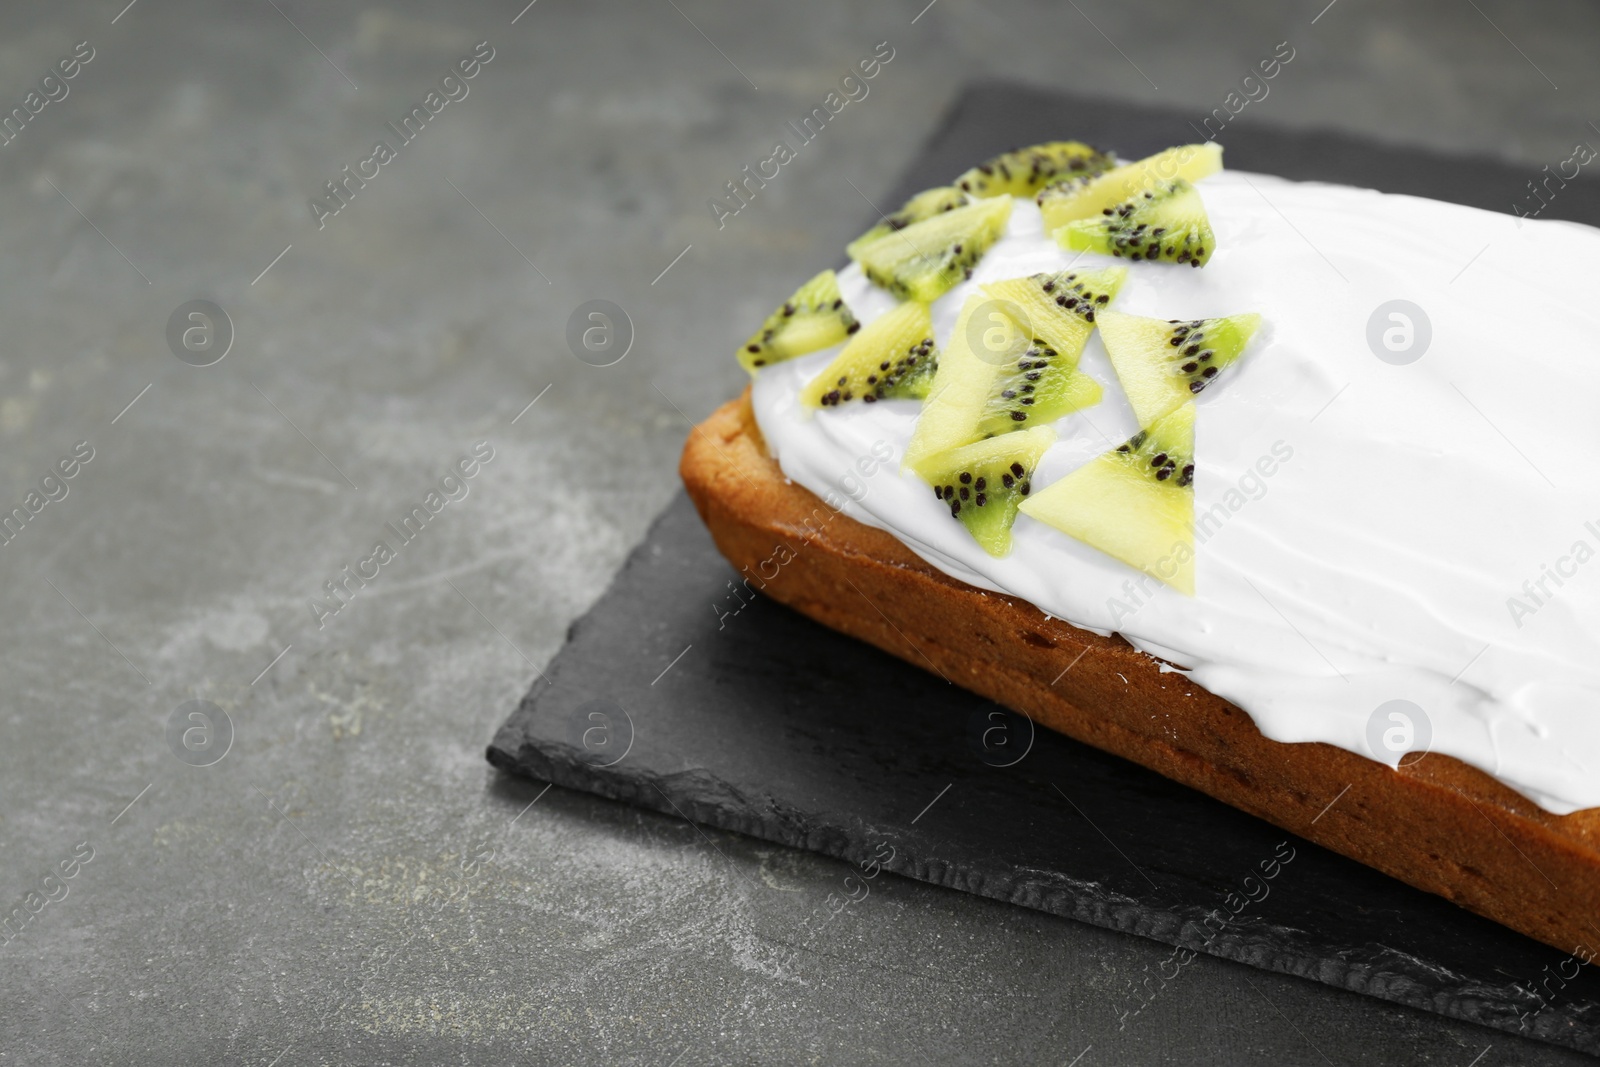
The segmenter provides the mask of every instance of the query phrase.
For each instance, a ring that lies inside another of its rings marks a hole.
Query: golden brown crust
[[[1447,756],[1431,754],[1399,772],[1329,744],[1283,744],[1265,738],[1242,710],[1159,665],[1117,637],[1104,638],[1048,617],[1023,600],[978,590],[932,569],[890,535],[851,520],[785,477],[767,453],[745,392],[696,427],[686,443],[679,472],[720,551],[764,593],[819,621],[1026,714],[1047,727],[1126,758],[1569,953],[1600,953],[1600,808],[1555,817],[1487,775]]]

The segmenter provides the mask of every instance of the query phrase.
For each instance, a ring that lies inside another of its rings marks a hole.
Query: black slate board
[[[568,642],[494,739],[487,757],[504,770],[864,864],[880,859],[897,873],[1600,1054],[1600,976],[1557,952],[1112,756],[1040,729],[982,699],[757,596],[745,605],[732,594],[733,571],[718,554],[686,497],[680,495],[661,517],[600,602],[571,629]],[[946,178],[994,151],[1067,133],[1133,156],[1195,138],[1182,116],[1123,105],[1085,102],[1010,86],[980,86],[965,94],[890,202]],[[1520,200],[1531,173],[1492,161],[1436,157],[1341,136],[1230,127],[1223,138],[1231,167],[1425,195],[1505,211]],[[1565,189],[1544,215],[1600,223],[1600,181]],[[1131,990],[1120,1011],[1136,1013],[1145,994]]]

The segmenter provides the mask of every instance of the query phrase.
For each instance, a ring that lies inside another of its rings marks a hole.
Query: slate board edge
[[[1218,936],[1207,945],[1188,932],[1197,920],[1184,920],[1173,937],[1171,913],[1128,902],[1089,899],[1063,887],[1026,879],[975,878],[953,864],[897,847],[896,859],[884,867],[901,876],[1219,957],[1260,969],[1285,974],[1526,1037],[1533,1037],[1593,1054],[1600,1053],[1600,1042],[1569,1032],[1573,1024],[1555,1012],[1541,1013],[1530,1030],[1518,1026],[1519,1015],[1501,1001],[1452,993],[1418,980],[1415,975],[1363,965],[1338,964],[1281,949],[1267,937]],[[693,778],[725,788],[715,777],[688,772],[664,776],[634,773],[632,779],[605,775],[589,768],[580,749],[546,743],[541,747],[521,742],[510,725],[502,729],[487,752],[489,763],[509,773],[592,794],[723,830],[860,864],[873,856],[866,848],[855,846],[852,833],[827,826],[802,826],[796,818],[745,816],[741,808],[778,812],[784,807],[769,796],[757,797],[757,803],[723,808],[691,798],[704,795],[704,788],[678,789],[673,783]],[[536,699],[525,698],[515,717],[536,712]]]

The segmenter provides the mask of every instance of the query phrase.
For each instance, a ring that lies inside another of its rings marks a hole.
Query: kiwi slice
[[[1155,577],[1187,595],[1194,595],[1194,403],[1186,403],[1159,419],[1115,449],[1102,454],[1020,504],[1020,510],[1121,561]]]
[[[1147,427],[1207,388],[1227,367],[1236,362],[1259,327],[1262,317],[1253,313],[1190,321],[1150,319],[1109,311],[1100,316],[1099,325],[1106,350],[1140,425]]]
[[[886,217],[847,246],[847,253],[854,259],[858,251],[878,239],[922,220],[970,203],[972,198],[955,186],[940,186],[923,191],[913,196],[896,211]]]
[[[971,275],[972,268],[1003,233],[1013,205],[1010,197],[998,197],[951,209],[909,225],[858,248],[852,254],[870,280],[897,297],[929,303]]]
[[[927,476],[930,464],[938,465],[940,453],[991,437],[1037,426],[1099,402],[1104,392],[1099,383],[1076,368],[1081,346],[1064,352],[1030,333],[997,307],[985,293],[975,293],[964,303],[946,348],[940,355],[937,371],[903,459],[905,465]]]
[[[938,455],[925,476],[936,496],[948,506],[953,517],[961,521],[981,547],[992,556],[1000,557],[1010,553],[1013,526],[1019,507],[1031,492],[1031,478],[1043,453],[1056,438],[1051,428],[1040,426],[1018,433],[980,441]]]
[[[835,345],[859,329],[859,323],[841,298],[835,273],[831,270],[825,270],[806,282],[781,306],[766,319],[761,329],[747,340],[737,354],[740,363],[753,375],[758,368]]]
[[[930,310],[926,304],[914,301],[902,303],[874,320],[853,337],[838,356],[801,393],[802,404],[811,408],[835,406],[858,399],[867,403],[893,398],[923,399],[928,393],[937,364]]]
[[[1113,167],[1112,158],[1088,145],[1075,141],[1057,141],[1021,148],[1001,154],[965,172],[953,183],[957,188],[980,198],[1008,195],[1030,197],[1053,182],[1075,176],[1100,173]]]
[[[1074,220],[1095,217],[1149,189],[1181,179],[1194,182],[1222,170],[1222,147],[1213,142],[1175,147],[1091,177],[1069,178],[1042,189],[1037,196],[1046,231],[1053,231]]]
[[[1133,260],[1165,261],[1199,267],[1209,259],[1216,243],[1203,202],[1193,185],[1183,179],[1151,188],[1093,218],[1075,220],[1053,231],[1059,244],[1071,250],[1096,252]]]
[[[993,298],[1013,304],[1019,309],[1027,331],[1046,342],[1075,363],[1094,328],[1096,317],[1115,297],[1126,277],[1126,268],[1111,267],[1102,269],[1085,269],[1039,274],[986,284],[982,288]]]
[[[1103,398],[1103,390],[1096,380],[1075,369],[1078,356],[1065,354],[1037,337],[1015,347],[1015,360],[999,367],[978,414],[975,436],[989,437],[1052,421],[1070,412],[1094,405]]]

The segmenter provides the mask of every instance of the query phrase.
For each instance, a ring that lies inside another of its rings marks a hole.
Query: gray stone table
[[[1167,948],[905,880],[886,883],[777,974],[765,963],[845,873],[841,865],[574,794],[503,781],[483,763],[485,741],[675,488],[676,453],[688,426],[740,385],[730,349],[799,275],[831,260],[966,82],[1003,77],[1203,111],[1218,105],[1257,60],[1288,39],[1297,57],[1237,122],[1342,128],[1397,141],[1512,157],[1534,174],[1594,137],[1599,11],[1577,0],[1181,4],[964,0],[807,3],[366,0],[15,2],[0,10],[0,115],[21,108],[0,146],[0,511],[36,511],[0,548],[0,911],[32,916],[0,950],[0,1063],[901,1063],[1424,1063],[1481,1067],[1572,1058],[1490,1032],[1202,957],[1134,1026],[1106,1037],[1107,1004]],[[705,204],[882,41],[895,51],[877,79],[748,206],[719,230]],[[637,333],[626,359],[602,369],[573,358],[565,338],[571,312],[594,298],[624,307]],[[388,531],[477,448],[472,478],[444,483],[437,514],[407,541]],[[199,298],[219,304],[229,321],[194,320],[186,363],[168,346],[168,318]],[[346,578],[383,538],[394,552],[364,586]],[[354,593],[337,613],[311,607],[336,578]],[[394,131],[434,91],[437,113]],[[310,204],[342,180],[341,210]]]

